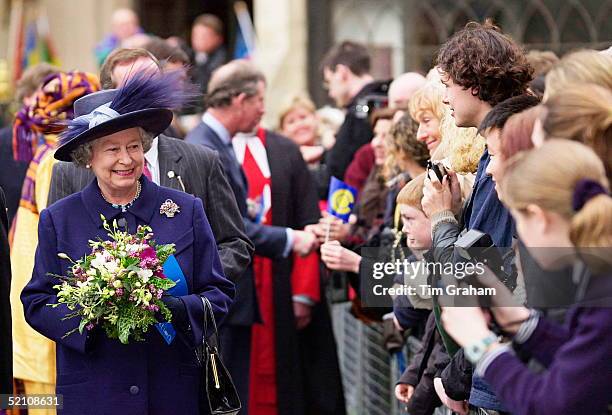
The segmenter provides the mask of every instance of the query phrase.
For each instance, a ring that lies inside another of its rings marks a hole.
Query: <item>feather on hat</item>
[[[156,136],[165,130],[172,121],[172,108],[179,108],[188,102],[196,98],[198,94],[193,86],[182,79],[183,74],[178,70],[164,73],[139,72],[130,78],[118,89],[105,90],[85,96],[77,100],[74,105],[75,119],[68,121],[68,127],[60,137],[60,145],[54,156],[57,160],[66,161],[72,161],[71,156],[72,152],[81,145],[99,138],[113,134],[130,128],[139,127]]]

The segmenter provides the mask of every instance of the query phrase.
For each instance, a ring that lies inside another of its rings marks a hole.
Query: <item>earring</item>
[[[85,168],[88,169],[92,168],[91,167],[91,165],[90,164],[86,164]]]

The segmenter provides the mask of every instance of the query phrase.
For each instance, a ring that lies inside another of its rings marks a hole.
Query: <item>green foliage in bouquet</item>
[[[77,331],[92,330],[97,326],[101,327],[109,338],[117,339],[124,344],[128,344],[130,340],[142,341],[149,327],[157,323],[156,313],[160,313],[166,321],[171,321],[171,312],[161,300],[163,293],[173,287],[176,283],[164,276],[162,264],[175,252],[175,244],[156,244],[153,238],[152,228],[145,226],[139,226],[135,235],[118,229],[116,219],[112,224],[112,230],[102,214],[104,229],[108,231],[109,240],[104,241],[100,238],[96,241],[90,240],[91,253],[75,262],[64,253],[57,254],[60,258],[69,260],[72,264],[66,276],[49,274],[61,280],[61,284],[56,285],[58,303],[48,305],[54,308],[64,304],[70,311],[63,319],[81,318],[79,326],[64,335],[65,337]]]

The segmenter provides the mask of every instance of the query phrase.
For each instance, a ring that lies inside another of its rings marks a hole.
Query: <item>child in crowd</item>
[[[413,254],[408,260],[414,264],[419,263],[423,266],[411,266],[412,273],[404,275],[400,279],[401,284],[415,289],[415,295],[398,296],[394,300],[394,313],[397,322],[402,329],[413,328],[426,319],[425,331],[421,340],[422,346],[400,378],[395,388],[395,397],[406,405],[406,411],[412,415],[430,415],[441,403],[436,394],[434,387],[434,377],[439,370],[448,364],[449,358],[436,326],[434,314],[429,311],[433,308],[432,298],[421,290],[421,287],[431,283],[430,275],[428,274],[424,255],[432,246],[430,219],[424,214],[421,203],[425,173],[411,180],[398,194],[397,200],[403,224],[402,232],[406,235],[407,246],[411,249]]]

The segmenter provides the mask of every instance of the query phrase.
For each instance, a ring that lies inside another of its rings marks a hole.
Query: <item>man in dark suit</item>
[[[253,245],[245,234],[240,213],[232,194],[218,156],[214,151],[185,143],[184,141],[160,134],[153,142],[151,149],[145,154],[146,164],[145,174],[149,173],[151,180],[157,184],[190,193],[201,199],[214,234],[225,275],[235,283],[239,280],[250,262],[253,251]],[[112,52],[112,62],[105,62],[101,71],[101,79],[106,87],[114,88],[122,83],[125,77],[138,71],[150,68],[162,68],[151,54],[141,49],[123,49]],[[94,177],[90,170],[75,167],[72,163],[59,162],[54,166],[48,200],[48,206],[58,200],[83,189]]]
[[[0,394],[8,394],[12,393],[12,365],[13,361],[12,350],[11,315],[11,309],[9,296],[11,281],[11,271],[8,238],[7,235],[8,230],[7,207],[4,192],[0,186]]]
[[[214,149],[218,152],[234,193],[245,224],[247,234],[254,244],[256,255],[274,260],[274,314],[278,327],[291,325],[293,314],[290,278],[292,253],[306,255],[317,246],[314,235],[301,230],[306,224],[316,222],[318,215],[315,189],[309,181],[310,177],[298,150],[285,138],[269,137],[273,145],[269,150],[270,170],[274,170],[274,177],[285,177],[272,186],[271,197],[274,220],[271,224],[265,224],[253,218],[254,203],[247,203],[248,193],[247,180],[235,154],[232,139],[238,132],[252,133],[259,123],[264,112],[265,78],[248,61],[232,61],[217,70],[212,77],[206,102],[208,109],[199,125],[187,135],[186,141]],[[221,341],[225,362],[233,377],[243,404],[243,412],[248,411],[249,384],[252,324],[259,322],[258,300],[253,282],[254,268],[249,267],[250,279],[244,278],[236,287],[237,293],[226,324],[221,330]],[[288,336],[278,335],[283,341],[277,344],[277,366],[288,370],[278,374],[277,386],[284,399],[279,404],[282,413],[303,413],[297,409],[303,396],[298,384],[303,380],[298,376],[291,376],[297,372],[289,369],[297,365],[295,349],[297,343],[295,331],[287,330]],[[306,209],[310,200],[314,209]],[[263,356],[252,356],[259,359]]]

